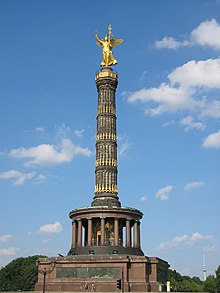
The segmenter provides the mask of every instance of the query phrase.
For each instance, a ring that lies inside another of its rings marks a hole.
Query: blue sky
[[[160,0],[138,1],[88,1],[48,0],[28,1],[0,0],[0,7],[0,207],[0,266],[4,266],[14,258],[38,254],[54,256],[67,253],[71,243],[71,222],[68,215],[71,210],[90,205],[93,197],[95,174],[95,144],[97,93],[94,80],[101,61],[101,48],[96,45],[94,33],[97,29],[100,37],[104,37],[108,24],[112,24],[114,37],[125,40],[113,50],[119,64],[115,68],[119,76],[119,83],[117,91],[117,105],[118,159],[119,169],[118,180],[119,196],[123,206],[139,208],[144,214],[142,225],[142,248],[147,256],[159,256],[168,261],[172,268],[183,274],[202,277],[203,253],[206,260],[207,274],[213,274],[220,262],[220,202],[219,198],[220,180],[220,0],[164,1]]]

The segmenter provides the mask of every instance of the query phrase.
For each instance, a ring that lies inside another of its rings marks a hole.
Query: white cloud
[[[10,234],[3,234],[5,235],[0,235],[0,243],[6,242],[11,240],[13,236]]]
[[[195,234],[194,232],[190,238],[187,234],[180,236],[175,236],[171,241],[165,242],[160,243],[159,248],[161,250],[162,250],[179,247],[180,246],[184,244],[187,245],[192,245],[199,241],[206,240],[213,240],[213,236],[201,234],[197,232]]]
[[[5,180],[12,179],[13,181],[13,185],[17,186],[20,185],[20,186],[22,185],[28,180],[32,179],[35,175],[36,174],[35,172],[29,173],[23,173],[16,170],[11,170],[1,173],[0,174],[0,180]]]
[[[36,127],[35,130],[39,132],[44,132],[44,128],[42,127]]]
[[[45,233],[51,234],[56,233],[60,233],[62,230],[62,225],[58,222],[53,223],[55,224],[46,224],[40,227],[38,231],[38,232],[42,234]]]
[[[125,155],[128,150],[129,148],[130,150],[131,145],[128,140],[128,137],[124,136],[126,135],[120,136],[120,135],[117,137],[118,141],[118,156],[119,158]]]
[[[204,46],[208,46],[214,48],[215,50],[219,50],[220,48],[220,24],[214,19],[211,20],[202,22],[196,29],[192,31],[191,36],[192,41],[196,44],[199,45]]]
[[[27,173],[23,173],[19,171],[15,170],[11,170],[4,172],[0,173],[0,180],[12,180],[13,185],[15,186],[19,186],[23,185],[27,181],[32,179],[32,182],[39,184],[44,183],[47,178],[47,176],[40,174],[35,173],[37,172]]]
[[[173,120],[163,123],[163,127],[167,127],[171,125],[174,125],[175,124],[174,120]]]
[[[220,129],[218,132],[214,133],[213,133],[209,135],[204,139],[202,147],[203,146],[205,148],[216,148],[216,149],[220,148]]]
[[[142,196],[140,199],[140,202],[144,202],[148,199],[147,198],[146,196]]]
[[[193,60],[188,62],[182,66],[175,68],[168,76],[168,82],[161,83],[158,87],[148,88],[144,88],[132,93],[126,93],[128,102],[130,103],[134,103],[138,102],[144,105],[144,113],[151,116],[160,115],[166,113],[181,113],[188,112],[188,118],[183,118],[182,122],[186,127],[187,130],[194,128],[195,129],[204,129],[205,125],[203,121],[195,121],[194,116],[198,116],[197,120],[203,118],[220,118],[220,103],[219,98],[216,98],[212,95],[208,98],[204,96],[215,90],[216,95],[220,89],[220,58],[215,59],[211,59],[203,61],[197,61]]]
[[[11,256],[16,254],[19,250],[20,249],[15,247],[12,247],[8,248],[0,249],[0,255],[3,256]]]
[[[144,88],[136,92],[131,94],[128,98],[128,102],[133,103],[138,101],[144,104],[152,104],[152,101],[155,105],[159,104],[159,106],[149,108],[148,106],[145,110],[145,113],[151,116],[160,115],[167,112],[175,113],[181,110],[192,109],[196,108],[197,104],[199,106],[197,101],[196,101],[191,97],[192,93],[186,88],[181,87],[177,88],[163,82],[158,88],[154,88],[146,89]]]
[[[187,185],[183,188],[188,191],[200,188],[204,186],[204,182],[199,181],[201,182],[195,181],[193,182],[191,182],[187,184],[185,184]]]
[[[34,181],[36,184],[40,184],[45,182],[47,178],[47,176],[40,174],[39,175],[35,177]]]
[[[144,70],[139,80],[141,84],[143,82],[147,73],[148,72]]]
[[[180,236],[176,236],[169,242],[164,242],[160,243],[159,248],[161,250],[177,247],[181,245],[181,244],[186,242],[188,240],[188,236],[187,235],[184,235]]]
[[[211,245],[204,247],[203,251],[206,253],[218,252],[219,250],[219,248],[215,245]]]
[[[207,102],[206,103],[206,104],[202,110],[201,113],[201,117],[208,117],[218,119],[220,118],[220,101],[216,100],[213,101]]]
[[[75,135],[81,138],[83,135],[83,133],[86,131],[83,129],[79,129],[81,130],[75,130],[74,133]]]
[[[187,46],[191,44],[187,41],[179,42],[181,41],[177,41],[172,37],[166,36],[160,41],[156,41],[155,44],[156,48],[161,48],[176,49],[182,46]]]
[[[180,121],[181,125],[185,126],[185,130],[186,132],[192,129],[204,130],[205,128],[205,124],[202,122],[195,122],[193,117],[189,116],[188,116],[186,117],[185,117]]]
[[[202,130],[205,129],[205,123],[202,121],[195,121],[202,118],[209,118],[220,119],[220,102],[219,98],[220,82],[220,58],[215,59],[201,60],[198,61],[192,60],[181,66],[173,70],[168,76],[168,83],[162,83],[158,87],[147,89],[142,89],[134,93],[129,94],[128,101],[132,103],[138,101],[145,104],[145,114],[152,115],[159,115],[165,113],[176,113],[182,111],[190,113],[191,114],[181,120],[181,124],[186,126],[185,130],[196,129]],[[181,46],[190,45],[208,46],[216,50],[220,50],[220,24],[214,19],[200,23],[197,28],[193,30],[189,37],[190,41],[183,41],[181,42],[171,37],[166,37],[161,41],[156,41],[156,48],[165,48],[175,49]],[[210,147],[214,147],[219,148],[219,144],[218,133],[210,136],[205,140],[203,145],[205,148]],[[192,115],[198,117],[195,119]],[[153,107],[155,103],[157,107]]]
[[[199,234],[201,233],[195,232],[197,233],[193,233],[190,239],[191,242],[194,242],[206,239],[211,239],[209,240],[213,239],[213,237],[209,235]]]
[[[215,88],[220,89],[220,58],[216,58],[218,59],[209,59],[204,61],[202,60],[198,61],[192,60],[188,62],[182,66],[178,67],[169,74],[168,77],[172,85],[178,84],[184,87],[200,87]]]
[[[71,140],[62,138],[60,146],[56,146],[47,144],[43,144],[35,147],[27,148],[29,149],[21,148],[12,150],[9,155],[12,157],[22,159],[32,159],[25,163],[25,167],[30,167],[38,165],[41,166],[53,166],[67,162],[70,162],[75,156],[80,154],[87,156],[91,156],[92,152],[87,148],[83,148],[72,143]]]
[[[160,189],[156,194],[156,198],[158,198],[163,201],[166,200],[170,199],[170,197],[169,193],[172,191],[173,187],[174,186],[168,185],[167,186]]]
[[[158,41],[155,42],[155,47],[159,49],[163,48],[172,49],[176,49],[180,47],[187,46],[197,45],[200,46],[208,46],[216,50],[220,50],[220,24],[214,19],[206,21],[205,21],[199,24],[198,27],[193,30],[189,35],[189,40],[187,40],[179,41],[170,36],[165,36],[162,40]]]
[[[71,129],[68,125],[67,127],[63,122],[63,124],[55,126],[56,137],[59,139],[66,138],[68,137],[71,131]]]
[[[46,244],[52,240],[50,239],[44,239],[43,242],[43,244]]]

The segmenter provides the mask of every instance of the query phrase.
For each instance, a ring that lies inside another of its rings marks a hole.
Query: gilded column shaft
[[[103,69],[96,75],[96,83],[98,94],[97,124],[96,147],[96,169],[95,192],[94,190],[95,196],[92,205],[108,205],[120,206],[120,202],[118,201],[117,174],[117,150],[116,117],[116,112],[115,93],[118,81],[117,78],[117,74],[108,67]]]

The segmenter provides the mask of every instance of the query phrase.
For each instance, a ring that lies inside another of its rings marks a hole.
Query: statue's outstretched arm
[[[98,34],[98,32],[96,30],[94,33],[97,40],[98,41],[99,41]]]
[[[102,44],[102,40],[100,40],[98,36],[98,32],[96,30],[95,35],[97,42],[98,45],[100,46],[104,45]]]

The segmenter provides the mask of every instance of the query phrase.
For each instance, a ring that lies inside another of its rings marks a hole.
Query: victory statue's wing
[[[113,49],[116,45],[117,45],[123,42],[123,39],[111,39],[110,42]]]

